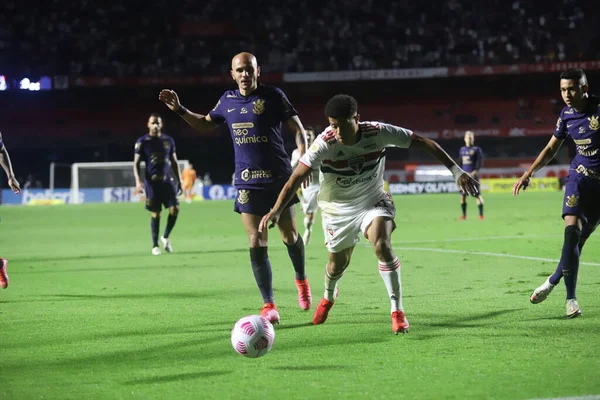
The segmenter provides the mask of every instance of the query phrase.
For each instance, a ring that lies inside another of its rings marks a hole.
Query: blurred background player
[[[135,144],[134,165],[134,173],[137,193],[145,192],[146,202],[146,209],[151,212],[152,255],[160,255],[161,251],[158,245],[158,239],[160,224],[160,216],[163,205],[169,212],[164,233],[161,239],[165,251],[172,253],[173,249],[169,237],[172,230],[175,225],[179,211],[178,192],[181,187],[181,180],[174,139],[162,132],[162,118],[157,114],[151,114],[148,120],[147,125],[149,133],[137,139]],[[143,187],[140,175],[140,166],[142,161],[146,162]]]
[[[468,173],[479,183],[479,172],[483,163],[483,153],[480,147],[474,145],[474,133],[471,131],[466,131],[464,137],[465,146],[461,147],[459,153],[459,160],[458,164],[464,171]],[[465,220],[467,217],[467,206],[466,199],[468,196],[466,193],[461,191],[461,203],[462,215],[459,220]],[[482,195],[480,193],[477,197],[477,203],[479,211],[479,219],[484,220],[484,203]]]
[[[562,214],[565,224],[564,239],[560,261],[554,273],[540,286],[534,290],[530,297],[530,301],[535,304],[543,302],[553,290],[563,276],[566,288],[566,316],[572,319],[582,314],[576,296],[576,289],[580,254],[584,244],[600,223],[600,98],[588,94],[589,87],[584,70],[571,68],[560,74],[560,88],[562,99],[566,105],[562,110],[557,122],[555,131],[548,143],[528,169],[513,186],[513,195],[518,195],[520,189],[526,190],[534,173],[546,165],[553,159],[565,139],[570,135],[576,146],[576,154],[571,163],[570,170],[565,186]]]
[[[8,179],[8,184],[10,188],[14,193],[19,194],[21,191],[19,183],[15,177],[12,165],[8,151],[5,146],[2,139],[2,135],[0,132],[0,165],[5,172]],[[9,282],[9,278],[7,274],[7,269],[8,261],[4,258],[0,258],[0,285],[4,290],[8,287]]]
[[[326,268],[324,297],[315,310],[312,324],[323,324],[338,295],[337,284],[350,262],[353,251],[362,234],[372,245],[378,261],[378,269],[387,289],[391,303],[392,330],[395,334],[408,332],[409,326],[402,303],[400,263],[391,246],[391,235],[395,227],[395,207],[391,196],[383,190],[383,175],[385,167],[385,147],[416,148],[425,150],[450,169],[460,188],[472,195],[478,194],[478,183],[457,166],[450,156],[434,141],[420,136],[407,129],[379,122],[360,122],[356,99],[347,95],[336,95],[327,102],[325,110],[330,126],[319,136],[301,159],[289,180],[283,188],[273,209],[261,220],[261,230],[266,230],[269,222],[276,223],[283,208],[295,196],[295,192],[315,168],[320,168],[323,177],[320,190],[319,201],[329,256]]]
[[[197,179],[197,175],[192,163],[189,163],[184,169],[181,174],[182,182],[182,190],[185,197],[186,203],[191,203],[194,196],[194,185]]]
[[[235,164],[235,186],[238,192],[233,211],[239,213],[248,236],[252,269],[264,302],[261,314],[273,323],[279,323],[280,318],[275,304],[272,285],[272,270],[268,255],[268,235],[266,231],[260,233],[258,229],[261,218],[269,212],[279,192],[291,174],[292,170],[281,132],[283,122],[294,132],[300,154],[304,154],[306,147],[306,134],[296,111],[283,92],[275,87],[259,84],[260,68],[254,55],[247,53],[240,53],[233,58],[231,64],[231,77],[238,84],[238,89],[225,91],[214,108],[206,115],[194,113],[182,106],[176,93],[165,89],[160,92],[159,99],[184,119],[193,128],[202,132],[210,132],[221,124],[226,124],[233,140]],[[299,201],[296,195],[282,210],[278,226],[294,268],[299,304],[304,311],[311,307],[312,298],[305,270],[305,258],[304,243],[297,231],[294,205]]]
[[[310,183],[306,186],[299,189],[301,204],[304,215],[304,226],[305,230],[303,236],[303,240],[306,246],[309,243],[312,231],[314,220],[318,207],[317,199],[319,192],[320,185],[319,180],[319,169],[314,169],[309,179]],[[307,141],[309,148],[315,140],[315,130],[311,127],[307,127],[306,130]],[[295,149],[292,154],[291,159],[292,168],[296,167],[301,156],[299,150]]]

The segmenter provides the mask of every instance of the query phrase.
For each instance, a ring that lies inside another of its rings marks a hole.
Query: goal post
[[[89,189],[117,187],[133,187],[135,182],[133,170],[133,161],[124,161],[120,162],[85,162],[72,164],[71,169],[71,198],[73,204],[80,204],[79,194],[81,189]],[[179,167],[181,171],[189,165],[189,160],[178,160]],[[140,173],[143,178],[145,171],[145,163],[142,161]]]

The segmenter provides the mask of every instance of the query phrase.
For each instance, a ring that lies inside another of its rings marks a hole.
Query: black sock
[[[168,238],[176,222],[178,214],[169,214],[168,217],[166,226],[165,231],[163,236],[164,238]]]
[[[153,244],[153,248],[158,246],[158,240],[160,221],[160,217],[156,217],[158,218],[151,218],[151,232]]]
[[[561,263],[567,294],[567,299],[572,299],[576,298],[576,287],[579,264],[579,258],[580,254],[579,243],[581,232],[576,225],[572,225],[565,228],[565,237],[562,252]]]
[[[272,271],[268,255],[267,247],[257,247],[255,248],[250,248],[250,255],[252,268],[257,285],[263,298],[264,303],[274,303],[274,300],[272,284]]]
[[[296,243],[292,245],[288,245],[284,242],[286,245],[290,259],[291,259],[295,272],[295,279],[300,280],[306,279],[305,266],[305,248],[304,243],[302,237],[298,234]]]
[[[461,205],[463,216],[467,217],[466,216],[467,204],[465,201],[465,203],[461,203]]]
[[[483,204],[479,204],[478,207],[479,211],[479,215],[482,216],[483,216]]]

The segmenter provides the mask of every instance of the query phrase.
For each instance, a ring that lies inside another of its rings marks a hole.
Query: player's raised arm
[[[19,182],[16,180],[12,165],[8,151],[4,145],[2,141],[2,136],[0,132],[0,164],[4,170],[7,176],[8,180],[9,187],[18,195],[21,191]]]
[[[513,196],[518,196],[520,189],[526,190],[527,187],[533,174],[545,166],[553,159],[563,143],[564,139],[560,139],[553,135],[543,150],[541,151],[536,159],[513,186]]]
[[[456,181],[457,185],[467,193],[473,196],[477,196],[479,192],[479,184],[471,176],[461,169],[438,143],[430,139],[424,137],[414,133],[412,137],[411,147],[419,148],[427,152],[447,167],[452,173]]]
[[[189,110],[180,103],[178,96],[175,91],[168,89],[163,89],[159,95],[159,100],[160,100],[167,105],[167,107],[179,115],[193,128],[201,132],[209,132],[215,129],[218,125],[212,120],[209,114],[205,115],[194,113]]]

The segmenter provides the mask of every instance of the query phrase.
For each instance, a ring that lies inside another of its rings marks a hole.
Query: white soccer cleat
[[[582,313],[576,299],[568,299],[566,302],[566,317],[569,318],[575,318],[581,315]]]
[[[306,246],[309,243],[311,235],[311,231],[310,230],[306,230],[303,236],[303,241]]]
[[[162,252],[161,251],[159,247],[157,246],[156,246],[152,248],[152,255],[158,256],[156,255],[161,255]]]
[[[165,251],[170,253],[173,252],[172,246],[170,240],[167,238],[161,237],[161,241],[163,245],[163,247]]]
[[[555,287],[557,285],[552,285],[549,281],[548,277],[545,282],[533,291],[530,297],[530,303],[537,304],[543,302],[549,295]]]

